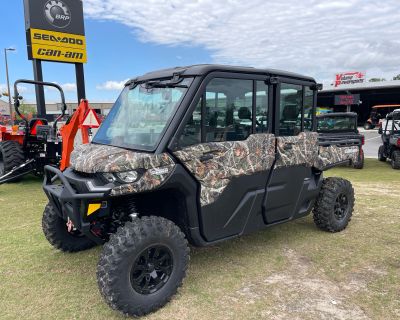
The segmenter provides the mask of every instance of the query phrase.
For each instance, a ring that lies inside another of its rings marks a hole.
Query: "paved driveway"
[[[363,148],[365,157],[370,158],[377,158],[378,149],[381,144],[381,139],[379,133],[378,135],[378,130],[372,129],[374,130],[365,130],[364,128],[360,127],[359,129],[360,133],[364,135],[365,137],[365,144]]]

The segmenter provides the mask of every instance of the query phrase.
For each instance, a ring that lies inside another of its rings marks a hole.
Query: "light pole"
[[[10,47],[11,48],[4,48],[5,59],[6,73],[7,84],[8,90],[9,108],[11,123],[12,126],[14,124],[12,114],[12,107],[11,96],[9,80],[8,66],[7,55],[7,51],[15,51],[15,49]]]

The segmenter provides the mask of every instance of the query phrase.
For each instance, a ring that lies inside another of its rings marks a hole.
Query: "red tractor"
[[[23,120],[23,126],[13,126],[11,130],[4,126],[0,126],[0,184],[7,182],[14,181],[27,174],[32,173],[36,175],[42,175],[45,165],[59,166],[62,171],[69,165],[69,156],[73,149],[74,139],[78,130],[81,129],[83,143],[88,143],[89,139],[88,127],[82,126],[85,118],[90,109],[87,100],[82,100],[78,108],[63,127],[59,131],[57,124],[64,116],[67,108],[64,93],[61,87],[54,83],[33,81],[31,80],[17,80],[14,84],[14,106],[16,114]],[[46,118],[33,118],[29,120],[19,110],[21,97],[18,92],[18,83],[23,83],[54,87],[60,92],[62,108],[61,113],[55,120],[51,126]]]

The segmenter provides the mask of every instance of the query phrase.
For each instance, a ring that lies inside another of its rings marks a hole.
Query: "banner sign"
[[[87,63],[85,31],[84,33],[83,8],[81,0],[24,0],[25,14],[25,21],[27,40],[28,57],[30,60],[35,59],[72,63]]]
[[[360,94],[350,94],[348,95],[335,95],[334,97],[335,105],[355,105],[360,103]]]
[[[366,82],[366,73],[357,71],[355,72],[348,72],[340,73],[335,75],[335,82],[334,87],[339,87],[343,85],[356,84],[362,83]]]

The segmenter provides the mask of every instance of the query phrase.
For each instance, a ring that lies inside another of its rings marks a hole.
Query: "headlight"
[[[115,174],[118,178],[124,182],[129,183],[135,182],[136,181],[138,177],[138,173],[135,171],[125,171],[127,172],[123,172],[115,173]]]

